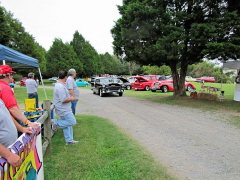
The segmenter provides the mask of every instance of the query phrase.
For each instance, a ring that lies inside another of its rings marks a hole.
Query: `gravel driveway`
[[[154,157],[168,168],[170,172],[178,177],[178,179],[184,180],[188,179],[195,180],[240,180],[240,130],[226,123],[226,118],[229,117],[225,114],[213,114],[195,109],[177,106],[172,106],[164,104],[153,103],[146,100],[128,97],[123,95],[122,97],[115,96],[101,97],[93,94],[91,90],[87,89],[80,89],[80,97],[77,109],[77,113],[84,114],[90,114],[106,118],[110,120],[129,134],[150,152]]]

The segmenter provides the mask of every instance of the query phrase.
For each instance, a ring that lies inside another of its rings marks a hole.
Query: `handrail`
[[[51,156],[52,152],[52,146],[51,139],[53,135],[53,132],[51,128],[51,112],[54,108],[54,105],[50,105],[51,101],[49,100],[43,100],[43,108],[44,112],[42,116],[37,120],[37,123],[43,124],[44,132],[44,141],[42,147],[42,151],[44,156],[49,157],[47,156]]]

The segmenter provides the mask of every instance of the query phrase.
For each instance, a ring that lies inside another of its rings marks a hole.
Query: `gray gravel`
[[[77,109],[77,113],[84,114],[90,114],[106,118],[110,120],[129,134],[150,152],[154,157],[168,168],[170,172],[182,180],[236,180],[240,179],[240,130],[233,126],[227,124],[226,119],[230,116],[226,114],[203,112],[197,109],[155,103],[140,99],[125,96],[119,97],[115,95],[101,98],[97,95],[93,94],[91,90],[87,89],[80,89],[80,98]]]

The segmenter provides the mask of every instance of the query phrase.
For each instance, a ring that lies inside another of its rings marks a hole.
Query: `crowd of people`
[[[24,116],[19,107],[13,91],[9,85],[13,80],[13,75],[17,72],[14,72],[10,66],[6,65],[1,65],[0,68],[0,157],[4,158],[14,167],[18,167],[22,164],[20,157],[16,154],[12,153],[8,148],[9,146],[13,144],[22,133],[27,133],[31,134],[33,129],[37,129],[39,125],[35,122],[30,121]],[[58,128],[62,128],[63,130],[66,145],[79,143],[73,139],[73,130],[72,126],[76,124],[75,114],[76,112],[76,108],[79,96],[79,90],[76,84],[74,79],[77,74],[75,69],[71,69],[67,72],[62,70],[58,73],[59,78],[54,88],[54,96],[53,103],[55,107],[56,115],[60,117],[59,119],[52,119],[52,128],[55,132]],[[30,72],[26,81],[26,87],[29,100],[30,99],[35,99],[36,108],[39,108],[39,105],[37,89],[39,84],[34,78],[34,73]]]

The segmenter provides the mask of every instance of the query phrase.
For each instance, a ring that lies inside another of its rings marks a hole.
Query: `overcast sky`
[[[26,31],[33,35],[36,41],[47,50],[49,49],[53,42],[54,38],[61,38],[65,42],[70,42],[73,38],[73,34],[77,29],[83,36],[97,51],[100,55],[106,52],[113,54],[112,43],[113,39],[111,35],[110,31],[114,25],[114,21],[121,18],[116,5],[122,5],[122,0],[0,0],[2,6],[13,13],[15,18],[19,19]]]

